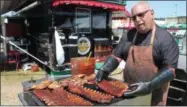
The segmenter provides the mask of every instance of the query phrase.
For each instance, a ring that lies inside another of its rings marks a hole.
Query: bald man
[[[148,3],[144,1],[145,2],[139,2],[132,7],[131,11],[132,15],[131,18],[135,24],[135,28],[128,31],[127,34],[124,34],[119,43],[114,50],[111,56],[109,56],[102,67],[101,67],[96,76],[96,82],[100,82],[104,79],[107,79],[110,73],[116,69],[122,59],[126,61],[124,72],[124,82],[131,84],[129,87],[136,87],[135,90],[124,93],[124,96],[128,97],[129,96],[139,96],[148,94],[152,92],[152,101],[151,105],[155,106],[156,105],[166,105],[167,94],[168,90],[168,85],[169,81],[173,80],[175,76],[175,70],[177,66],[179,54],[179,48],[171,34],[165,30],[156,25],[154,19],[154,11]]]

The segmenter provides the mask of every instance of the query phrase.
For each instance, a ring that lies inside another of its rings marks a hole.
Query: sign
[[[100,1],[105,2],[114,3],[122,5],[126,5],[126,0],[97,0]]]
[[[91,46],[91,41],[86,37],[82,37],[78,39],[78,44],[77,42],[78,46],[78,52],[80,55],[84,55],[88,54],[89,50],[90,52]]]

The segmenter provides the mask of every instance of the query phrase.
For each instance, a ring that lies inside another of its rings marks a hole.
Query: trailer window
[[[108,32],[106,31],[107,27],[107,15],[105,11],[103,12],[100,10],[94,10],[96,11],[92,11],[92,35],[96,36],[97,38],[99,36],[106,37]]]
[[[93,26],[92,24],[93,29],[106,29],[106,13],[102,12],[104,13],[99,12],[101,13],[93,13],[93,17],[92,15],[93,19],[92,22]]]
[[[90,9],[82,8],[76,8],[76,14],[75,25],[76,33],[91,33],[91,10]]]

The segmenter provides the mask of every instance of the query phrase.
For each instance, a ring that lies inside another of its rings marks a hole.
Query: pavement
[[[25,72],[21,70],[17,71],[8,71],[0,72],[1,88],[1,96],[0,105],[3,106],[9,106],[7,107],[14,106],[22,106],[22,104],[19,99],[18,97],[18,93],[22,93],[23,91],[23,87],[21,83],[24,81],[27,81],[31,79],[31,77],[34,79],[40,79],[45,77],[45,72],[42,71],[38,72],[33,72],[29,71]]]

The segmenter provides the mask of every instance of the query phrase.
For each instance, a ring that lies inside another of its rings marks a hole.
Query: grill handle
[[[19,93],[18,96],[19,99],[23,105],[24,106],[29,106],[27,102],[24,100],[23,95],[22,93]]]

